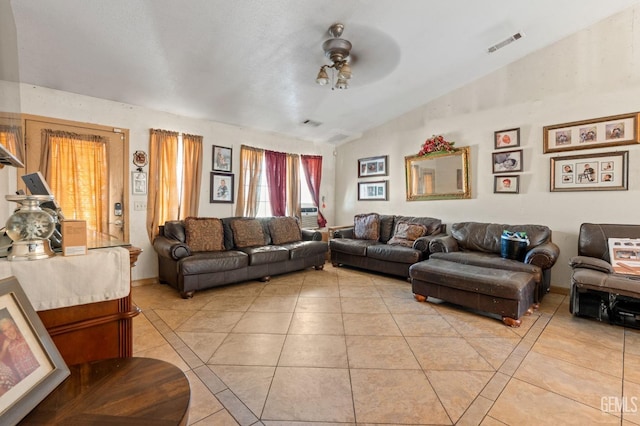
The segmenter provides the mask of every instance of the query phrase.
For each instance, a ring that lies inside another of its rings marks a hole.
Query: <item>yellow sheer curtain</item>
[[[262,165],[264,157],[264,150],[243,145],[242,144],[240,156],[240,168],[236,209],[236,216],[240,216],[255,217],[257,213],[258,195],[258,186],[260,182],[262,171]]]
[[[197,216],[198,212],[201,183],[202,169],[202,154],[203,150],[202,146],[203,136],[183,134],[183,159],[182,200],[179,211],[178,219],[183,219],[189,216]]]
[[[20,126],[14,126],[0,125],[0,144],[4,145],[7,149],[11,153],[22,162],[24,162],[23,148],[22,143],[23,140],[22,135],[22,130]],[[0,168],[4,167],[0,164]]]
[[[42,133],[43,148],[41,162],[41,169],[66,219],[86,220],[87,228],[101,232],[108,232],[108,217],[104,214],[107,210],[109,188],[107,158],[107,140],[101,136],[79,134],[45,129]]]
[[[147,214],[146,227],[151,242],[158,233],[158,226],[169,220],[178,219],[180,201],[177,174],[178,158],[178,132],[150,129],[149,156],[149,168]]]
[[[287,215],[290,216],[301,217],[300,204],[300,156],[297,154],[287,154],[286,184],[287,186],[287,200],[286,204],[287,208]]]

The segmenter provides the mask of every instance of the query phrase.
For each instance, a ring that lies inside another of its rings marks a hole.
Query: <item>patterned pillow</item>
[[[265,245],[265,237],[261,223],[255,219],[236,219],[231,222],[231,227],[233,231],[233,235],[235,246],[239,248],[258,246]]]
[[[380,236],[380,224],[379,215],[376,213],[371,213],[367,214],[359,214],[354,216],[354,239],[378,240]]]
[[[216,218],[207,218],[187,217],[184,221],[185,225],[186,243],[193,252],[208,251],[222,251],[225,249],[223,243],[224,234],[221,220]]]
[[[273,244],[281,244],[299,241],[302,240],[301,230],[298,222],[295,217],[275,217],[270,220],[268,225]]]
[[[386,244],[393,245],[400,245],[408,247],[412,247],[414,242],[417,238],[421,237],[427,233],[427,227],[421,224],[410,223],[401,221],[396,224],[394,235]]]

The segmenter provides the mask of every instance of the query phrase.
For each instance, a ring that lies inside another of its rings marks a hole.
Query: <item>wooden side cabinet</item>
[[[38,311],[39,316],[67,365],[73,365],[103,359],[121,357],[131,357],[133,352],[133,332],[132,328],[133,318],[140,313],[139,308],[132,303],[130,291],[128,296],[119,299],[42,311]],[[136,247],[124,247],[129,250],[130,258],[130,267],[134,266],[137,259],[142,250]]]

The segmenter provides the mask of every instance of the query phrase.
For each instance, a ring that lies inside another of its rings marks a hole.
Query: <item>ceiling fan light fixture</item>
[[[324,66],[322,67],[321,67],[316,79],[316,83],[322,86],[323,86],[329,83],[329,78]]]
[[[351,67],[347,62],[352,46],[350,41],[340,38],[344,29],[344,24],[336,23],[331,26],[328,31],[332,38],[323,42],[322,47],[326,57],[333,63],[329,65],[323,65],[320,70],[316,79],[316,83],[320,85],[325,85],[329,83],[329,77],[327,72],[327,68],[332,69],[332,74],[337,77],[335,88],[340,89],[348,89],[348,81],[352,76]]]
[[[352,72],[350,66],[347,62],[344,62],[340,68],[339,67],[338,78],[346,79],[347,80],[351,78],[352,74]]]
[[[342,78],[338,78],[337,82],[336,83],[335,88],[342,90],[348,89],[348,82],[346,79]]]

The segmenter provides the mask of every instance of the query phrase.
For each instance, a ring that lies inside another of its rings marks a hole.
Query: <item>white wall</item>
[[[130,129],[129,159],[137,149],[148,153],[149,129],[156,128],[183,132],[203,136],[204,150],[202,185],[200,196],[199,216],[226,217],[235,215],[235,204],[209,203],[209,192],[210,172],[212,168],[212,145],[231,147],[233,156],[232,172],[236,175],[236,194],[239,166],[240,146],[243,144],[283,152],[319,155],[323,156],[323,176],[320,194],[325,196],[327,200],[334,200],[335,155],[333,145],[307,142],[279,135],[251,130],[204,120],[193,119],[131,105],[23,84],[20,89],[22,113]],[[133,273],[133,280],[157,277],[157,259],[146,232],[146,212],[133,210],[133,201],[146,201],[146,196],[130,195],[129,215],[130,219],[130,243],[143,249]],[[14,193],[16,186],[16,172],[7,173],[0,170],[0,187],[7,193]],[[327,208],[322,210],[328,221],[333,224],[334,210],[333,203],[327,202]],[[4,223],[9,216],[0,211],[0,223]],[[136,168],[131,161],[128,166],[132,172]],[[144,170],[148,172],[148,165]]]
[[[570,270],[567,262],[576,254],[579,225],[584,222],[617,223],[637,223],[640,204],[640,145],[635,145],[549,154],[543,154],[542,126],[640,111],[640,7],[636,7],[597,24],[548,47],[368,132],[361,138],[338,148],[336,191],[336,221],[338,225],[352,223],[354,214],[374,211],[383,214],[399,214],[438,217],[448,224],[462,221],[494,222],[512,224],[544,224],[552,229],[554,242],[560,246],[561,255],[552,272],[552,286],[569,287]],[[424,140],[434,134],[441,134],[459,146],[471,146],[471,166],[470,175],[472,199],[440,201],[405,201],[404,156],[417,154]],[[585,154],[618,150],[629,151],[629,191],[550,192],[550,158],[559,155]],[[493,194],[492,155],[494,131],[520,127],[524,162],[519,194]],[[389,201],[357,201],[357,177],[355,173],[357,158],[389,154]],[[504,49],[518,49],[517,42]]]

